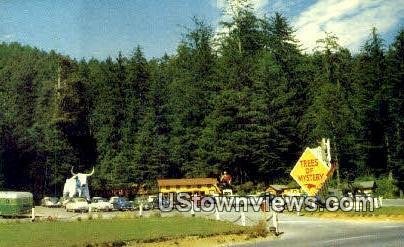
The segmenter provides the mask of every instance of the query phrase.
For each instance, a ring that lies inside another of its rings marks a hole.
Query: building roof
[[[286,185],[277,184],[273,184],[268,186],[276,191],[283,191],[283,190],[288,188],[288,186]]]
[[[268,186],[270,187],[266,190],[268,191],[269,188],[272,188],[273,190],[282,192],[283,191],[286,189],[298,189],[301,187],[298,185],[289,185],[277,184],[273,184]]]
[[[25,198],[33,198],[33,197],[32,193],[28,192],[10,191],[0,191],[0,198],[8,199]]]
[[[364,181],[360,182],[355,182],[354,185],[359,188],[363,189],[374,188],[375,186],[375,181]]]
[[[166,186],[174,186],[193,185],[215,185],[218,183],[216,178],[190,178],[188,179],[158,179],[157,182],[159,187]]]

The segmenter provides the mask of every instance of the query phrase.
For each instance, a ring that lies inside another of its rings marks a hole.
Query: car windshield
[[[107,199],[103,198],[93,198],[93,202],[107,202]]]
[[[58,198],[56,197],[53,197],[49,198],[49,201],[54,202],[54,203],[58,202]]]

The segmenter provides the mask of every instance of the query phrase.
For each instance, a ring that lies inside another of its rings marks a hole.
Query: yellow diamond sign
[[[292,170],[290,174],[293,178],[309,196],[315,196],[322,187],[324,183],[332,173],[331,172],[332,169],[322,160],[316,149],[305,148],[306,149]]]

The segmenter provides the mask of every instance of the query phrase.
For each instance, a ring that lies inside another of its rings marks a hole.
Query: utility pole
[[[336,142],[336,136],[334,131],[333,132],[333,144],[334,150],[335,164],[336,168],[337,182],[337,186],[338,192],[341,188],[340,179],[339,165],[338,156],[338,152]],[[333,131],[334,129],[335,131],[335,126],[334,121],[331,121],[331,126]]]
[[[333,143],[335,152],[334,150],[334,152],[336,169],[337,181],[337,189],[340,190],[341,188],[340,183],[340,179],[339,164],[337,152],[337,148],[335,140],[335,136],[334,135],[334,139]]]

